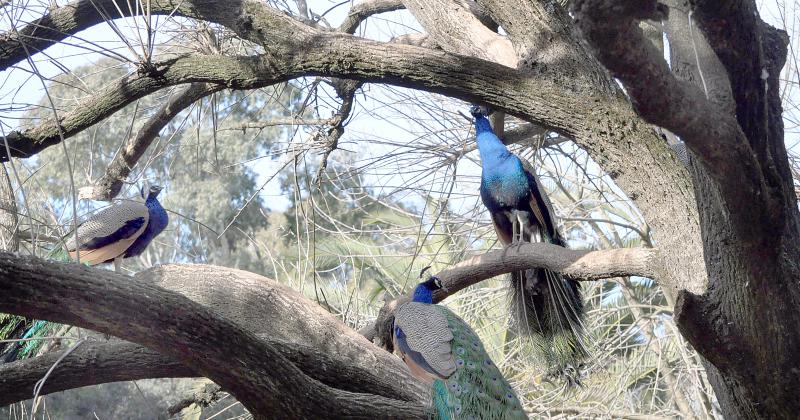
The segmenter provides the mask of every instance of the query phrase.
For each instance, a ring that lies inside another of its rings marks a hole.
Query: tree
[[[754,1],[684,2],[572,0],[569,9],[554,1],[535,2],[427,0],[370,0],[355,5],[336,31],[326,27],[324,15],[309,14],[304,0],[293,7],[246,0],[225,2],[155,0],[142,7],[117,6],[113,1],[77,1],[42,11],[32,24],[18,23],[0,42],[0,68],[8,69],[40,51],[116,15],[137,16],[148,35],[154,15],[202,22],[234,33],[242,49],[154,55],[155,37],[147,35],[132,72],[84,98],[75,110],[44,119],[27,129],[6,133],[0,159],[29,158],[88,129],[141,98],[181,84],[189,87],[144,123],[150,135],[130,137],[107,169],[109,177],[91,187],[93,197],[110,198],[120,191],[113,183],[128,176],[161,128],[197,99],[225,89],[237,91],[263,88],[299,78],[324,78],[340,98],[340,110],[309,137],[311,144],[323,151],[322,169],[338,144],[353,108],[354,94],[362,83],[389,84],[486,104],[499,111],[496,127],[505,113],[525,122],[504,132],[506,142],[520,142],[534,133],[553,132],[571,140],[587,152],[632,200],[651,231],[655,247],[576,252],[546,245],[529,245],[512,252],[491,251],[438,273],[451,293],[493,276],[521,268],[546,267],[583,280],[636,276],[654,278],[674,307],[675,320],[683,336],[702,357],[724,416],[734,418],[786,418],[798,412],[796,360],[799,344],[800,291],[797,268],[800,216],[784,139],[779,75],[787,56],[787,34],[762,22]],[[96,329],[136,343],[107,344],[102,354],[129,354],[150,368],[132,372],[106,364],[108,378],[202,374],[232,393],[259,419],[279,411],[289,417],[395,416],[425,417],[423,393],[394,358],[353,332],[284,287],[247,273],[207,266],[167,267],[144,270],[133,283],[117,275],[80,267],[42,262],[32,257],[0,253],[1,310]],[[406,7],[426,32],[381,42],[351,35],[368,16]],[[261,321],[252,314],[253,303],[217,313],[220,295],[242,303],[244,290],[253,298],[273,303]],[[668,67],[658,37],[644,37],[660,21],[669,41]],[[688,168],[682,165],[668,145],[677,135],[688,150]],[[49,386],[67,388],[88,384],[85,378],[67,376]],[[237,342],[236,364],[220,347]],[[386,315],[366,334],[385,332]],[[65,302],[82,307],[78,313],[48,302]],[[199,287],[184,291],[179,280],[186,277]],[[359,352],[375,357],[368,361],[345,357]],[[102,288],[108,298],[97,303],[91,296]],[[387,303],[383,315],[389,314],[396,301]],[[220,285],[221,275],[232,281]]]

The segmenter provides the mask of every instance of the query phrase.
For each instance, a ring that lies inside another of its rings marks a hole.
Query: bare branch
[[[119,194],[125,180],[154,139],[158,137],[159,133],[176,115],[196,101],[212,93],[222,90],[222,86],[202,83],[194,83],[181,92],[171,97],[168,102],[147,121],[134,138],[129,139],[117,154],[109,165],[104,175],[90,186],[81,188],[81,198],[110,201]]]
[[[555,245],[543,243],[525,243],[520,245],[492,251],[471,258],[436,274],[440,279],[444,288],[435,293],[434,301],[439,302],[458,291],[482,281],[502,274],[534,268],[547,268],[574,279],[584,281],[626,276],[639,276],[652,278],[662,282],[661,286],[675,288],[673,284],[662,284],[668,277],[664,275],[658,250],[651,248],[632,248],[592,251],[572,250]],[[385,347],[391,349],[390,338],[394,311],[398,305],[411,299],[411,294],[385,302],[375,323],[375,327],[367,326],[360,331],[370,338],[377,336]]]
[[[60,124],[65,139],[93,125],[136,100],[165,87],[192,82],[209,82],[213,87],[196,87],[186,99],[197,97],[202,90],[208,93],[208,89],[219,90],[225,87],[235,89],[250,89],[267,86],[287,79],[286,75],[274,79],[279,73],[266,68],[266,59],[259,57],[189,56],[184,56],[160,63],[158,74],[136,74],[128,76],[92,96],[71,112],[61,116]],[[60,142],[59,130],[55,120],[51,118],[34,127],[21,132],[12,132],[6,138],[12,157],[30,157],[44,149]],[[146,138],[161,125],[166,123],[161,119],[152,121],[144,131],[142,137]],[[125,157],[129,158],[144,151],[141,147],[134,147]],[[5,148],[0,148],[0,161],[7,161],[8,157]],[[169,108],[164,115],[181,111],[176,108]],[[118,165],[126,165],[123,161]]]
[[[199,372],[147,348],[133,343],[115,340],[110,342],[83,345],[59,362],[55,371],[46,381],[38,395],[43,395],[66,390],[112,382],[159,378],[173,378],[202,376]],[[308,345],[271,339],[267,334],[259,334],[260,338],[273,344],[280,353],[311,377],[329,386],[353,392],[381,395],[388,398],[397,398],[398,383],[394,378],[359,369],[351,364],[345,363],[335,354],[330,355]],[[50,352],[38,357],[0,365],[0,407],[31,398],[33,388],[45,375],[61,356],[61,352]],[[426,401],[417,401],[422,406]]]
[[[360,24],[369,17],[375,14],[385,13],[405,8],[401,0],[365,0],[354,5],[351,9],[346,18],[338,28],[338,32],[353,34]]]

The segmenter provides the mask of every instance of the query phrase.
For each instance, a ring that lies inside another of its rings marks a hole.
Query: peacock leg
[[[516,216],[516,212],[517,211],[513,210],[511,219],[512,229],[511,243],[512,245],[517,243],[518,238],[518,234],[517,233],[519,227],[518,223],[518,219]]]
[[[517,236],[512,242],[517,244],[518,248],[524,241],[524,225],[521,212],[515,209],[514,214],[514,219],[513,223],[517,226],[516,233]]]
[[[121,265],[122,257],[118,257],[114,259],[114,268],[116,273],[121,273]]]

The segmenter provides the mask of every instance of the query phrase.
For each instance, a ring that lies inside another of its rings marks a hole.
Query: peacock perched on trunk
[[[116,272],[120,272],[121,259],[139,256],[155,237],[165,229],[168,223],[168,215],[156,197],[163,188],[153,185],[139,191],[145,203],[131,200],[123,200],[89,217],[77,227],[77,235],[81,246],[77,245],[74,232],[70,234],[64,248],[58,247],[48,255],[48,259],[63,262],[74,260],[79,255],[81,263],[92,266],[104,263],[114,263]],[[44,340],[34,339],[53,335],[60,329],[61,325],[40,320],[36,321],[13,315],[0,314],[0,340],[24,340],[4,343],[0,341],[0,364],[35,355],[42,345]]]
[[[434,414],[434,419],[527,419],[516,394],[489,356],[477,335],[468,324],[444,306],[432,304],[434,291],[443,288],[438,277],[432,277],[416,287],[412,301],[401,305],[396,309],[393,330],[393,341],[394,347],[415,377],[431,386]]]
[[[485,109],[474,105],[470,110],[475,119],[476,137],[482,164],[480,194],[482,201],[489,211],[498,239],[506,247],[525,242],[544,242],[562,246],[567,245],[557,229],[552,207],[533,169],[529,164],[510,152],[493,131]],[[564,375],[570,384],[579,383],[579,364],[587,354],[584,344],[583,316],[584,310],[580,284],[557,273],[546,269],[532,269],[511,274],[512,311],[515,332],[523,336],[531,337],[546,357],[552,376]]]

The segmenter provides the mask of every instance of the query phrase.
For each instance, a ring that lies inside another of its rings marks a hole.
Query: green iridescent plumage
[[[456,372],[446,380],[437,379],[434,383],[434,405],[439,412],[448,413],[447,419],[522,419],[527,418],[514,391],[489,356],[477,335],[464,321],[446,308],[436,304],[436,308],[446,316],[450,330],[453,334],[452,348],[456,363]],[[443,387],[446,392],[437,392]]]
[[[433,277],[416,287],[413,301],[399,306],[395,313],[394,336],[394,345],[414,376],[431,385],[434,419],[522,419],[527,418],[516,394],[489,356],[478,336],[467,323],[444,306],[432,304],[432,292],[441,287],[437,278]]]

